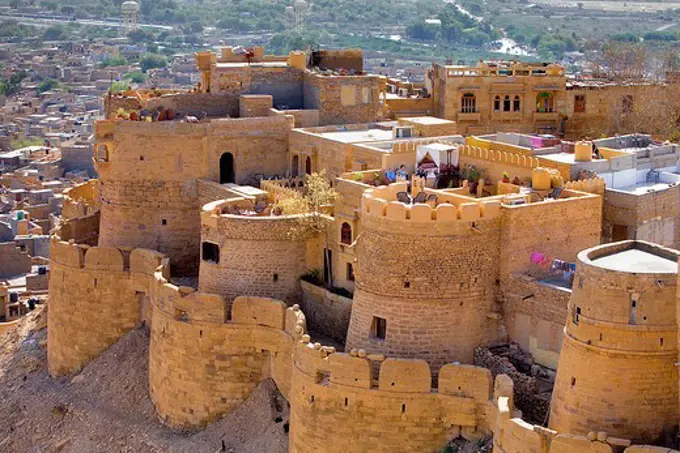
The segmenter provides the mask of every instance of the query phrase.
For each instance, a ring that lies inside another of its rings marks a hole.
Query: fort
[[[264,379],[272,379],[290,406],[290,453],[439,452],[458,437],[473,442],[491,438],[495,453],[671,453],[678,426],[677,250],[675,195],[679,176],[678,146],[638,134],[613,139],[572,141],[545,133],[558,129],[556,112],[568,104],[564,69],[556,65],[514,67],[512,78],[543,81],[539,85],[505,87],[515,93],[538,89],[544,110],[510,132],[476,111],[450,113],[460,88],[449,86],[457,76],[473,77],[469,70],[433,66],[434,85],[427,97],[388,97],[394,81],[364,73],[360,51],[309,51],[269,57],[258,47],[245,56],[229,49],[196,54],[202,82],[189,92],[129,92],[106,97],[108,117],[96,123],[94,163],[99,178],[66,191],[61,222],[52,233],[48,341],[48,371],[55,377],[76,373],[134,328],[149,328],[148,390],[158,418],[172,430],[197,431],[237,409]],[[505,373],[479,360],[481,350],[510,344],[531,357],[528,369]],[[556,377],[547,419],[535,421],[526,391],[542,375]],[[482,81],[506,76],[481,66],[473,74]],[[530,113],[528,94],[519,95],[518,111]],[[495,98],[479,95],[474,102],[493,105]],[[512,103],[503,124],[513,119]]]

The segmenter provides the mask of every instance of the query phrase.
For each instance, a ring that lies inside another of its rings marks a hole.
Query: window
[[[365,104],[370,104],[371,102],[371,88],[369,87],[362,87],[362,103]]]
[[[511,111],[511,101],[510,96],[508,96],[506,95],[504,99],[503,106],[503,111],[507,112]]]
[[[353,240],[352,235],[352,229],[351,225],[347,222],[344,222],[341,227],[341,242],[342,244],[351,245]]]
[[[584,113],[586,110],[586,102],[585,95],[575,95],[574,102],[574,112],[577,113]]]
[[[553,112],[553,97],[552,93],[542,92],[537,95],[536,102],[536,111],[540,113],[549,113]]]
[[[356,87],[351,85],[343,85],[341,88],[341,106],[354,106],[357,104],[356,93]]]
[[[347,281],[355,281],[354,271],[353,270],[353,264],[348,262],[346,268],[346,277]]]
[[[97,161],[102,162],[108,162],[109,160],[109,153],[108,146],[103,144],[104,145],[101,145],[97,146],[96,151],[97,149],[96,155],[95,157]]]
[[[501,109],[501,100],[500,96],[496,96],[494,100],[494,111],[500,111]]]
[[[371,337],[375,339],[384,340],[386,337],[387,323],[386,319],[378,317],[373,317],[371,329]]]
[[[578,325],[579,321],[579,317],[581,313],[581,308],[577,306],[573,317],[573,323],[577,325]]]
[[[521,101],[519,96],[515,96],[514,98],[513,105],[513,111],[518,112],[521,110]]]
[[[634,104],[633,96],[631,95],[625,95],[622,100],[622,112],[625,114],[632,113]]]
[[[205,261],[213,262],[217,264],[220,262],[220,250],[218,245],[213,243],[207,242],[202,242],[202,259]]]
[[[477,111],[476,106],[476,96],[472,93],[466,93],[462,96],[461,103],[461,113],[474,113]]]

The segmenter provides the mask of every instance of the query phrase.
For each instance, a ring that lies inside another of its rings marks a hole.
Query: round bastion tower
[[[253,203],[245,198],[235,197],[230,199],[209,203],[203,207],[201,218],[201,261],[199,269],[199,291],[222,295],[229,305],[236,297],[243,296],[266,297],[285,301],[290,305],[298,301],[301,293],[300,276],[305,272],[306,266],[307,235],[295,233],[297,227],[299,231],[299,216],[284,216],[258,215],[252,211]]]
[[[578,435],[604,431],[609,435],[645,442],[654,442],[677,427],[678,406],[677,335],[676,313],[677,301],[677,263],[680,252],[643,242],[626,241],[585,250],[578,255],[577,273],[573,288],[552,400],[549,427],[558,431]]]
[[[435,209],[425,204],[408,205],[395,201],[397,192],[406,190],[405,184],[396,184],[369,190],[363,195],[361,212],[362,232],[357,241],[356,286],[346,349],[360,348],[394,357],[423,359],[429,362],[434,377],[444,364],[451,362],[472,363],[474,347],[495,338],[497,327],[492,314],[495,304],[495,284],[499,270],[500,226],[500,203],[496,201],[456,204],[455,195],[449,200],[439,193],[439,204]]]

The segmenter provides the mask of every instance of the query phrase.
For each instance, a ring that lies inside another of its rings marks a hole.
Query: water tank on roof
[[[136,1],[132,0],[128,0],[124,2],[123,2],[121,6],[122,11],[125,13],[136,13],[140,10],[140,6],[139,5]]]

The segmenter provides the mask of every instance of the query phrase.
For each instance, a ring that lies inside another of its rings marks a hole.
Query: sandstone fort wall
[[[202,215],[201,238],[203,244],[217,245],[219,250],[217,262],[204,256],[200,265],[199,290],[222,295],[229,303],[238,296],[257,296],[275,298],[291,303],[299,301],[301,296],[300,277],[306,270],[306,242],[311,234],[302,230],[301,216],[250,216],[222,214],[222,210],[229,206],[244,202],[244,198],[232,198],[228,200],[210,203],[204,207]]]
[[[474,347],[496,337],[496,321],[489,318],[495,307],[495,284],[498,274],[500,242],[500,202],[483,203],[441,204],[434,210],[427,205],[407,206],[398,202],[388,202],[401,187],[398,183],[387,187],[367,191],[363,198],[361,215],[362,231],[357,250],[356,287],[347,342],[347,348],[361,348],[400,357],[423,358],[428,361],[435,375],[440,367],[451,361],[472,363]],[[376,328],[377,318],[386,320],[385,335],[377,335]]]
[[[648,442],[655,441],[677,424],[678,401],[677,340],[676,308],[677,302],[676,274],[657,272],[624,272],[598,266],[594,260],[598,257],[616,250],[625,250],[631,242],[603,246],[580,253],[576,277],[573,290],[551,406],[550,427],[560,431],[584,435],[590,430],[606,431],[612,435]],[[677,252],[639,243],[641,247],[662,251],[676,262]]]
[[[143,247],[158,250],[171,256],[173,267],[192,273],[196,273],[200,236],[200,226],[197,178],[220,181],[220,160],[223,153],[231,153],[233,157],[233,174],[237,183],[247,182],[254,172],[269,174],[282,174],[287,167],[287,133],[291,126],[287,117],[267,117],[216,121],[198,124],[172,122],[162,123],[147,123],[127,121],[97,123],[96,166],[101,179],[102,221],[99,246]]]

